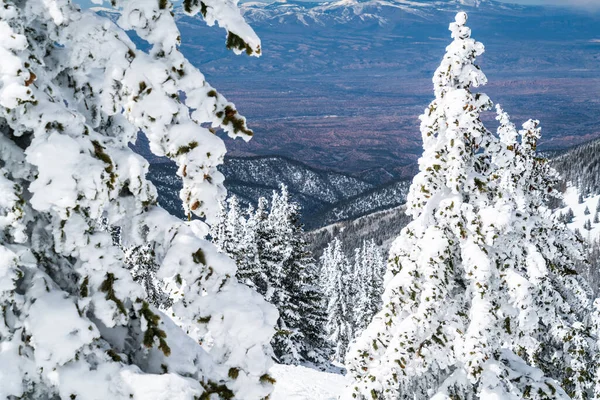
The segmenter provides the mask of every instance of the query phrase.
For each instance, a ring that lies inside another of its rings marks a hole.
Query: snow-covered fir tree
[[[235,280],[236,264],[203,238],[209,228],[200,220],[182,222],[157,205],[155,187],[145,179],[149,164],[128,147],[142,130],[147,136],[153,153],[176,161],[183,184],[180,195],[186,214],[213,221],[224,193],[223,177],[217,170],[225,154],[224,142],[203,125],[224,129],[230,136],[249,139],[252,134],[236,108],[206,82],[203,75],[179,52],[180,37],[170,1],[114,0],[110,2],[119,17],[116,24],[65,0],[3,1],[0,10],[0,221],[2,233],[0,243],[0,398],[55,399],[264,399],[272,392],[272,378],[268,375],[272,354],[270,343],[278,313],[259,294]],[[207,0],[199,1],[183,0],[183,9],[191,16],[201,13],[209,25],[216,23],[227,30],[227,45],[237,53],[260,54],[260,41],[241,16],[235,1]],[[130,273],[123,252],[98,221],[104,220],[119,230],[123,248],[148,247],[156,265],[156,276],[173,301],[168,314],[159,311]],[[130,30],[150,45],[147,53],[138,49],[125,33]]]
[[[354,279],[352,280],[353,288],[350,292],[354,294],[351,304],[353,306],[351,314],[353,319],[353,337],[360,335],[367,326],[373,317],[381,308],[381,298],[383,291],[383,278],[386,268],[385,259],[373,240],[363,242],[361,247],[355,249],[354,264]]]
[[[343,362],[350,343],[354,336],[354,320],[352,312],[353,288],[353,276],[352,265],[343,253],[339,239],[335,238],[327,247],[320,259],[321,271],[322,287],[327,300],[327,321],[326,326],[328,337],[334,348],[333,360]]]
[[[211,232],[214,241],[221,250],[229,254],[239,263],[238,278],[257,290],[279,310],[280,316],[277,323],[277,331],[272,342],[276,358],[279,362],[287,364],[311,363],[321,366],[328,362],[330,346],[327,342],[325,332],[326,310],[318,280],[317,266],[307,249],[307,245],[301,223],[299,206],[290,200],[287,187],[282,184],[280,192],[274,192],[270,203],[264,198],[260,198],[256,211],[251,206],[245,215],[241,212],[238,200],[234,196],[229,199],[221,212],[219,222],[215,224]]]
[[[498,147],[490,154],[495,167],[494,180],[496,195],[496,207],[512,209],[513,213],[510,224],[494,243],[495,250],[500,259],[503,282],[509,289],[511,295],[504,302],[519,304],[522,311],[506,312],[505,328],[513,332],[516,317],[519,335],[512,339],[511,349],[531,365],[538,367],[548,376],[556,379],[572,399],[588,399],[597,396],[595,385],[595,371],[591,373],[597,361],[597,331],[588,324],[593,311],[590,288],[576,273],[575,266],[583,260],[583,251],[580,239],[559,221],[554,221],[547,206],[553,198],[561,198],[555,187],[559,184],[559,176],[549,165],[547,160],[538,156],[535,152],[541,133],[538,121],[530,120],[523,124],[523,129],[517,132],[506,113],[498,106],[498,118],[500,122]],[[522,293],[525,286],[530,293]],[[526,323],[521,322],[523,318],[530,321]]]
[[[335,347],[334,360],[343,361],[346,355],[349,343],[366,328],[372,318],[381,307],[381,296],[383,292],[383,278],[386,267],[385,258],[374,241],[363,241],[362,245],[354,250],[354,257],[348,257],[343,251],[341,241],[336,237],[328,245],[320,259],[321,286],[328,305],[328,322],[327,329],[330,340]]]
[[[526,122],[522,131],[517,131],[503,111],[498,110],[499,137],[492,135],[481,122],[480,114],[492,107],[487,95],[472,92],[473,88],[486,83],[486,78],[474,61],[484,50],[482,44],[472,39],[465,12],[459,13],[450,28],[454,39],[434,77],[435,99],[420,118],[424,152],[419,162],[420,171],[412,182],[406,209],[413,219],[393,244],[390,254],[382,309],[350,350],[347,366],[353,380],[343,397],[365,399],[569,399],[593,398],[597,357],[594,328],[588,322],[592,310],[589,294],[572,267],[581,256],[578,240],[561,224],[555,223],[545,205],[548,196],[553,194],[557,176],[535,152],[540,131],[535,121]]]

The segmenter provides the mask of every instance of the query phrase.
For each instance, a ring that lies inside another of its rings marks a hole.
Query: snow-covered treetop
[[[453,41],[446,49],[446,53],[433,78],[435,99],[420,117],[424,152],[419,161],[420,172],[415,178],[407,199],[408,212],[414,215],[420,214],[426,205],[429,211],[435,210],[441,197],[434,194],[438,192],[442,195],[447,191],[458,193],[467,185],[476,185],[477,173],[471,173],[472,165],[466,165],[472,156],[488,139],[489,133],[480,119],[480,113],[491,108],[491,102],[486,94],[471,94],[471,88],[485,84],[487,79],[475,62],[477,56],[483,53],[484,46],[470,37],[472,31],[466,25],[467,13],[459,12],[449,27]]]
[[[478,66],[474,64],[475,58],[484,53],[484,47],[482,43],[478,42],[471,38],[471,29],[465,25],[468,18],[466,12],[459,12],[455,18],[455,22],[450,24],[449,29],[452,33],[451,36],[454,40],[446,49],[446,53],[440,65],[434,74],[433,80],[435,88],[435,93],[436,97],[443,97],[446,91],[456,89],[468,89],[471,87],[477,87],[487,83],[487,79]]]

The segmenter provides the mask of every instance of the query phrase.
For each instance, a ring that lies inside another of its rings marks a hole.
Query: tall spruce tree
[[[249,139],[252,133],[235,109],[179,51],[180,39],[171,1],[112,0],[117,22],[81,9],[69,0],[3,1],[0,10],[0,219],[0,398],[57,399],[142,399],[201,398],[258,400],[269,396],[273,382],[267,374],[271,361],[270,341],[277,313],[260,295],[235,280],[235,263],[203,238],[208,226],[199,220],[184,222],[169,214],[157,204],[155,187],[145,178],[149,164],[129,148],[140,130],[147,134],[153,154],[168,157],[178,164],[183,187],[180,196],[186,213],[212,221],[225,190],[217,166],[223,162],[225,143],[203,126],[221,128],[231,136]],[[182,7],[191,16],[202,13],[210,25],[217,22],[228,31],[227,45],[237,53],[260,54],[260,42],[233,1],[207,0],[200,2],[185,0]],[[159,311],[132,277],[121,250],[100,223],[101,219],[119,230],[124,248],[148,245],[154,253],[157,279],[167,286],[172,302],[168,315]],[[125,31],[131,31],[148,44],[148,52],[136,48]]]
[[[563,226],[554,222],[544,205],[556,177],[546,161],[536,156],[535,151],[539,130],[535,122],[529,121],[518,133],[505,113],[499,112],[499,139],[492,135],[481,122],[480,114],[492,106],[487,95],[472,93],[471,89],[487,82],[474,60],[483,52],[483,45],[471,39],[466,13],[459,13],[450,28],[454,40],[434,76],[435,99],[420,118],[424,152],[419,162],[420,171],[413,181],[407,201],[407,212],[414,218],[392,245],[383,300],[384,306],[351,350],[346,363],[354,381],[344,394],[344,398],[381,399],[560,399],[592,397],[596,355],[593,327],[585,324],[591,312],[589,296],[572,267],[581,254],[576,240]]]
[[[590,288],[576,273],[574,267],[584,259],[580,240],[561,222],[553,219],[547,205],[553,199],[560,199],[560,195],[555,188],[559,182],[558,174],[552,169],[546,159],[537,155],[535,151],[541,132],[538,121],[530,120],[523,124],[523,130],[517,131],[505,112],[498,105],[499,135],[499,147],[492,152],[491,157],[495,165],[496,207],[512,209],[514,215],[494,245],[505,274],[504,282],[513,296],[504,301],[519,304],[522,310],[527,310],[519,314],[509,309],[505,312],[505,329],[520,332],[519,336],[512,339],[512,350],[529,363],[541,369],[546,375],[556,379],[569,396],[575,399],[593,398],[595,376],[588,369],[596,364],[597,348],[595,341],[597,334],[588,324],[593,311]],[[537,324],[521,322],[537,317]],[[523,292],[522,287],[527,287],[528,292]]]

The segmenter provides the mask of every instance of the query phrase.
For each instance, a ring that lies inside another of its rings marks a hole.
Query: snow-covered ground
[[[592,241],[600,238],[600,223],[593,223],[597,206],[600,199],[600,195],[591,196],[583,199],[583,203],[579,204],[579,195],[576,187],[570,186],[567,189],[564,195],[564,199],[565,207],[557,211],[557,213],[565,214],[569,208],[573,211],[574,217],[572,222],[567,225],[572,230],[578,229],[585,240]],[[584,227],[584,225],[589,219],[592,229],[588,231]],[[585,212],[587,206],[590,214],[586,215]]]
[[[324,372],[300,366],[276,365],[270,370],[270,374],[276,379],[275,390],[271,397],[272,400],[335,400],[348,383],[347,378],[342,375]]]

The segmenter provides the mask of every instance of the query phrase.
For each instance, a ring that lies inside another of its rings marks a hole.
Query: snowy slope
[[[276,379],[275,390],[271,397],[272,400],[335,400],[342,390],[348,383],[347,379],[342,375],[323,372],[299,366],[276,365],[270,370],[270,374]]]
[[[579,204],[579,196],[578,189],[573,186],[569,186],[564,195],[564,200],[565,206],[557,211],[556,214],[565,214],[569,208],[573,211],[574,217],[572,222],[567,225],[571,230],[579,230],[583,238],[590,242],[600,239],[600,223],[593,223],[597,206],[600,199],[600,195],[591,195],[583,199],[583,203]],[[584,225],[589,219],[592,229],[588,231],[584,227]],[[585,215],[586,206],[591,214]]]

